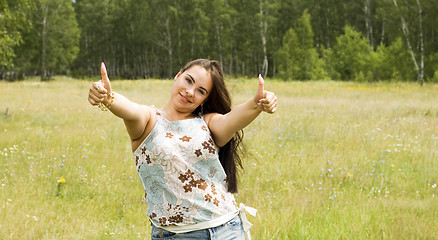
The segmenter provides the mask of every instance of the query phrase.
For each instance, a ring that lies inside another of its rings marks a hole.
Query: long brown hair
[[[193,66],[198,65],[206,69],[210,74],[213,82],[213,86],[209,96],[202,106],[198,107],[193,113],[197,116],[203,110],[202,114],[211,113],[216,113],[225,114],[231,111],[231,98],[225,84],[223,72],[220,63],[214,60],[198,59],[185,64],[187,65],[179,71],[182,73]],[[219,159],[224,169],[227,176],[227,187],[229,192],[233,193],[237,193],[237,176],[239,170],[243,169],[241,158],[239,155],[242,149],[243,130],[236,132],[233,138],[219,150]]]

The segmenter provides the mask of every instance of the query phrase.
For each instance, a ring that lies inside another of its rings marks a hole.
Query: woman
[[[244,239],[244,234],[249,234],[248,228],[250,227],[243,212],[244,205],[238,208],[233,195],[237,190],[237,166],[241,167],[240,159],[236,151],[241,139],[240,131],[257,117],[263,111],[273,114],[277,108],[277,97],[271,92],[265,91],[263,78],[259,76],[258,90],[253,98],[231,110],[231,100],[225,85],[222,70],[218,62],[199,58],[189,63],[175,76],[169,101],[161,108],[137,104],[118,94],[113,91],[103,63],[101,67],[102,79],[92,85],[89,91],[89,102],[102,108],[107,108],[115,115],[123,119],[130,137],[138,174],[145,190],[148,203],[148,215],[152,225],[152,239],[164,239],[168,237],[175,239]]]

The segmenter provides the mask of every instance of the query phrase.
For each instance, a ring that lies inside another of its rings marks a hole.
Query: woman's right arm
[[[102,63],[102,80],[96,82],[90,87],[88,99],[91,105],[97,106],[102,103],[106,106],[109,106],[109,110],[115,115],[123,119],[127,129],[129,135],[132,141],[136,140],[142,136],[150,119],[152,110],[149,106],[141,105],[131,101],[122,95],[114,92],[114,97],[111,104],[108,97],[112,92],[110,82],[106,74],[106,69]]]

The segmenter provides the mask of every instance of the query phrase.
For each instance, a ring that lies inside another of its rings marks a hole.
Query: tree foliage
[[[104,60],[112,77],[128,78],[171,77],[187,62],[195,58],[208,58],[220,60],[226,73],[237,76],[255,76],[259,73],[274,77],[278,75],[285,79],[305,80],[310,79],[333,79],[365,81],[374,81],[392,79],[411,81],[434,78],[437,64],[438,42],[437,24],[438,4],[431,0],[271,0],[214,0],[210,1],[192,0],[106,0],[102,1],[86,0],[0,0],[0,70],[2,78],[11,73],[23,73],[27,75],[41,75],[42,79],[49,75],[70,73],[76,76],[90,76],[99,74],[99,63]]]
[[[9,70],[14,66],[13,61],[16,56],[14,48],[22,43],[22,32],[30,25],[26,20],[26,14],[30,4],[27,0],[0,0],[0,69],[4,70]]]
[[[42,81],[48,80],[52,74],[65,74],[76,57],[79,50],[79,44],[80,30],[77,23],[73,6],[71,0],[39,0],[34,1],[28,19],[32,26],[29,30],[23,32],[23,44],[16,48],[17,53],[16,64],[23,71],[33,74],[39,74]]]
[[[319,58],[319,54],[314,46],[314,34],[310,22],[310,16],[306,9],[301,18],[297,21],[297,25],[295,29],[294,28],[290,28],[283,38],[283,44],[278,53],[278,61],[279,75],[285,79],[305,80],[320,79],[325,79],[328,77],[324,67],[323,61]]]
[[[352,27],[347,25],[344,29],[344,34],[338,37],[330,55],[328,58],[330,63],[335,71],[335,76],[340,78],[342,80],[349,80],[353,79],[360,80],[364,80],[362,76],[365,76],[366,80],[372,80],[372,48],[360,32],[355,31]]]
[[[375,75],[378,80],[397,80],[401,81],[408,80],[415,80],[415,73],[414,69],[411,65],[410,58],[407,50],[401,38],[399,37],[388,46],[382,44],[378,46],[373,62],[376,70]]]

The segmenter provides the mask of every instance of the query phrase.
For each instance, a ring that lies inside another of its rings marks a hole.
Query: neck
[[[161,109],[164,114],[164,117],[170,121],[176,121],[185,119],[189,119],[194,117],[192,113],[182,112],[170,106],[170,104],[164,105]]]

